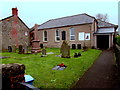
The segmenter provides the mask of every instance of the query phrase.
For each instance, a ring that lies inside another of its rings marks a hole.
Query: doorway
[[[104,49],[110,48],[109,47],[109,35],[97,35],[97,48]]]

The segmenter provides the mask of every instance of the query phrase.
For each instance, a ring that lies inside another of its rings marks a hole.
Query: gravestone
[[[60,57],[65,58],[70,58],[70,47],[67,42],[67,41],[64,40],[62,44],[61,49],[62,56]]]
[[[24,46],[24,54],[27,54],[28,52],[28,46]]]
[[[46,55],[46,49],[42,49],[42,55]]]
[[[76,49],[76,44],[72,44],[72,49]]]
[[[8,46],[8,52],[12,52],[12,47],[10,46]]]
[[[21,45],[19,45],[19,54],[23,54],[23,46]]]
[[[5,90],[24,90],[26,89],[22,87],[18,84],[15,83],[21,82],[25,82],[25,76],[24,78],[25,70],[25,66],[22,64],[14,63],[12,64],[1,64],[0,70],[1,68],[2,72],[2,89]]]
[[[12,45],[12,52],[16,53],[16,46],[14,45]]]
[[[42,49],[42,53],[41,57],[47,56],[46,53],[46,49]]]
[[[81,49],[81,44],[77,44],[77,49]]]

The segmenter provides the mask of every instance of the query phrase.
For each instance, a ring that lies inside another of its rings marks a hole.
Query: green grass
[[[88,70],[99,55],[101,52],[100,50],[90,49],[88,51],[84,52],[81,51],[83,50],[72,50],[71,48],[71,58],[65,58],[55,57],[55,55],[59,55],[60,49],[58,48],[49,48],[48,47],[47,52],[53,52],[56,54],[49,55],[46,57],[40,57],[41,55],[40,53],[36,55],[34,54],[21,54],[15,53],[3,52],[2,55],[5,56],[10,56],[10,58],[2,59],[2,63],[4,64],[13,63],[18,63],[25,64],[26,68],[26,74],[31,75],[35,80],[33,84],[35,86],[39,88],[70,88],[81,76]],[[62,63],[63,61],[64,63],[67,67],[66,69],[61,71],[53,70],[51,69],[58,64]],[[81,52],[82,54],[82,56],[78,58],[74,58],[73,56],[75,52]]]

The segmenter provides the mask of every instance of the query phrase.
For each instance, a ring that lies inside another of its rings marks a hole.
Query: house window
[[[58,30],[56,30],[56,34],[55,38],[57,39],[54,40],[59,41],[60,41],[60,31]]]
[[[75,29],[74,28],[70,28],[70,40],[75,40]]]
[[[29,33],[25,32],[25,36],[29,35],[27,34]]]
[[[43,36],[43,38],[44,36],[43,41],[47,41],[47,31],[44,31]]]

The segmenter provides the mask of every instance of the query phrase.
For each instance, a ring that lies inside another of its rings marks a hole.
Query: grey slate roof
[[[99,20],[97,20],[98,24],[98,26],[99,28],[104,27],[115,27],[116,25],[103,21]]]
[[[56,19],[52,19],[40,25],[39,25],[38,29],[43,29],[52,28],[65,26],[74,25],[85,24],[92,23],[93,22],[95,18],[85,13],[84,14],[80,14],[72,16],[68,16],[66,17]]]

